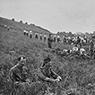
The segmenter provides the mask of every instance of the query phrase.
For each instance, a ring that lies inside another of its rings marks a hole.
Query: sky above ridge
[[[32,24],[38,25],[44,28],[49,30],[54,33],[66,31],[69,32],[69,31],[72,32],[76,33],[77,32],[91,32],[95,31],[95,0],[0,0],[0,15],[1,17],[10,18],[15,18],[17,21],[22,20],[25,22],[34,23]]]

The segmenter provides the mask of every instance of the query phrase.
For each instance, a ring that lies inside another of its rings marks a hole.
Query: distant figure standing
[[[50,48],[52,48],[52,44],[53,40],[51,34],[49,34],[48,41],[48,48],[52,49]]]
[[[81,40],[79,36],[77,38],[77,47],[79,45],[80,48],[81,46]]]
[[[87,37],[85,35],[84,39],[86,42],[87,44],[88,40],[87,42]]]
[[[90,42],[90,48],[89,46],[90,53],[91,58],[92,57],[94,52],[94,44],[92,39]]]

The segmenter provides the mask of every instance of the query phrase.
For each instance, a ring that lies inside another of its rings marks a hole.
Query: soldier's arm
[[[15,69],[18,65],[17,63],[16,65],[11,68],[10,67],[9,73],[10,78]]]
[[[42,61],[40,68],[43,68],[45,65],[44,61],[43,63]]]
[[[56,73],[51,69],[50,69],[52,77],[55,79],[59,76],[57,73]]]
[[[15,72],[17,71],[16,68],[18,65],[18,64],[14,66],[9,70],[9,79],[11,79],[13,74],[15,74],[18,79],[21,79],[20,75],[17,73]]]
[[[10,71],[14,70],[19,64],[17,64],[11,68]]]

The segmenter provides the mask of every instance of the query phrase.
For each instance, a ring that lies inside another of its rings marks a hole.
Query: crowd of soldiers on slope
[[[63,56],[71,54],[75,54],[87,56],[92,56],[90,57],[94,56],[94,50],[95,52],[94,47],[94,39],[92,38],[93,39],[89,39],[85,36],[84,38],[79,36],[75,37],[64,37],[63,42],[63,44],[68,44],[73,46],[73,48],[71,49],[65,49],[61,50],[59,49],[55,49],[55,52],[58,52],[56,53]],[[53,47],[52,48],[52,43],[55,43],[56,41],[56,36],[51,34],[49,34],[48,38],[47,36],[48,39],[47,40],[48,48],[52,49]],[[24,35],[30,36],[31,39],[32,37],[32,31],[28,31],[24,30]],[[88,54],[87,50],[82,46],[89,46],[89,51],[88,49],[89,53]],[[57,42],[60,42],[60,38],[61,37],[57,36]],[[46,35],[45,36],[46,38]]]
[[[95,49],[94,40],[93,36],[91,40],[90,40],[88,45],[85,45],[89,48],[87,49],[86,50],[84,46],[81,42],[81,40],[79,36],[77,38],[76,42],[72,45],[73,47],[69,49],[65,49],[55,48],[57,49],[53,48],[52,44],[54,41],[52,38],[51,33],[48,38],[48,48],[50,48],[52,52],[54,52],[59,55],[64,56],[73,55],[77,55],[88,58],[94,58],[95,60]],[[87,41],[86,42],[87,44]]]
[[[71,49],[62,49],[64,50],[59,49],[55,49],[52,51],[57,53],[56,54],[63,56],[71,55],[75,54],[85,57],[89,58],[87,57],[93,58],[91,57],[95,58],[94,51],[95,53],[94,46],[94,39],[93,38],[91,39],[87,39],[86,35],[84,38],[79,36],[76,37],[64,37],[63,41],[64,43],[62,44],[66,44],[73,45],[73,48]],[[49,34],[49,35],[47,40],[48,48],[52,49],[52,43],[55,43],[56,39],[56,37],[53,36],[55,35]],[[31,39],[32,36],[32,31],[29,32],[25,30],[24,33],[24,35],[30,36]],[[88,51],[82,46],[86,46],[87,44],[89,46],[89,50]],[[60,42],[60,37],[57,37],[57,43],[58,42]]]
[[[85,45],[91,40],[87,39],[86,35],[85,37],[80,37],[82,36],[78,37],[77,36],[75,37],[69,37],[71,36],[60,38],[60,36],[59,35],[51,34],[48,35],[44,34],[43,35],[45,42],[47,37],[48,38],[51,37],[52,38],[54,43],[57,42],[59,43],[62,42],[65,44],[71,44],[69,45],[73,44],[77,44],[77,43],[80,38],[80,43],[83,45]],[[30,37],[31,39],[33,36],[33,31],[29,31],[25,30],[23,31],[24,33],[24,35],[26,35]],[[35,34],[35,38],[39,38],[36,36],[40,35],[41,38],[42,36],[42,34],[36,33]]]
[[[52,34],[51,36],[53,40],[53,42],[57,42],[55,41],[60,42],[61,42],[61,39],[63,43],[70,44],[70,45],[73,44],[77,44],[78,40],[80,40],[81,45],[85,45],[90,42],[90,38],[89,40],[85,35],[84,37],[78,36],[79,37],[75,36],[71,37],[69,36],[61,38],[59,37],[61,36],[57,35]],[[33,31],[32,30],[28,31],[29,30],[23,30],[24,34],[25,35],[29,36],[31,39],[33,36]],[[5,23],[4,25],[2,24],[3,25],[0,24],[1,27],[4,27],[8,29],[8,30],[13,29],[15,29],[15,27],[6,25]],[[48,36],[44,34],[43,37],[44,35],[45,41],[47,37],[48,39]],[[36,33],[35,34],[42,36],[42,34]]]
[[[71,37],[69,36],[61,38],[60,37],[59,35],[50,34],[52,39],[53,39],[53,42],[61,42],[61,41],[65,44],[69,44],[70,45],[75,44],[76,46],[79,42],[81,46],[82,45],[85,45],[90,43],[90,39],[88,39],[85,35],[84,37],[78,36],[79,37],[75,36]],[[27,30],[23,30],[24,34],[25,35],[29,36],[31,39],[33,36],[33,31],[32,30],[28,31]],[[14,27],[6,25],[0,25],[1,26],[7,28],[8,30],[12,29],[16,29]],[[42,34],[36,33],[35,34],[35,38],[38,38],[38,35],[40,35],[40,39],[42,39]],[[43,37],[44,35],[44,40],[45,42],[47,37],[48,39],[50,36],[48,38],[48,36],[44,34]],[[52,42],[52,41],[51,40],[51,42]]]

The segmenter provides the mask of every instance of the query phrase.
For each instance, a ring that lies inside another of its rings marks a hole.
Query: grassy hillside
[[[24,25],[20,23],[11,21],[3,18],[0,18],[0,94],[3,95],[11,95],[10,93],[12,90],[12,84],[7,80],[9,69],[16,64],[16,60],[15,59],[20,55],[25,55],[27,58],[27,65],[31,73],[30,75],[29,73],[29,77],[32,82],[32,84],[33,85],[29,86],[25,84],[23,85],[24,87],[25,88],[21,87],[18,89],[20,90],[18,95],[42,95],[44,89],[46,89],[47,85],[47,83],[39,83],[38,81],[37,74],[37,70],[41,64],[42,60],[49,54],[50,55],[52,60],[52,64],[53,70],[57,73],[62,77],[62,81],[57,84],[50,85],[52,89],[51,90],[48,94],[43,94],[46,95],[50,95],[50,93],[51,92],[56,92],[58,93],[54,95],[67,95],[62,93],[67,92],[71,89],[74,89],[77,94],[75,95],[95,95],[95,86],[94,88],[95,80],[95,60],[89,59],[82,59],[78,58],[75,56],[67,57],[69,56],[63,57],[62,57],[53,53],[48,50],[49,51],[45,51],[45,48],[47,48],[47,45],[36,40],[35,41],[23,35],[23,33]],[[56,46],[62,48],[70,48],[69,45],[63,45],[61,46],[60,44]],[[7,25],[11,27],[12,28],[8,30],[9,29],[5,27],[2,25]],[[92,84],[94,86],[92,86],[88,84]],[[14,26],[14,29],[11,29],[13,28]],[[20,89],[21,88],[23,89]],[[2,93],[4,94],[1,94]],[[90,94],[87,94],[88,93]]]
[[[31,30],[35,32],[42,33],[46,33],[47,34],[51,32],[41,27],[34,24],[31,24],[29,25],[22,22],[12,21],[12,20],[0,17],[0,25],[4,25],[4,24],[9,26],[11,28],[22,30],[26,29],[27,30]]]

